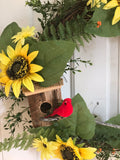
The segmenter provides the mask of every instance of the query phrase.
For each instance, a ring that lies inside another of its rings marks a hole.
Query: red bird
[[[73,107],[71,101],[71,99],[69,98],[68,98],[64,99],[64,100],[61,106],[60,106],[54,110],[52,114],[51,114],[46,117],[52,117],[50,116],[58,115],[62,117],[67,117],[71,115],[73,111]]]

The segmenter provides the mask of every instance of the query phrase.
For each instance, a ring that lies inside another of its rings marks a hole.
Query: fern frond
[[[66,33],[69,35],[65,36],[68,38],[66,39],[71,38],[72,38],[72,34],[73,34],[71,26],[69,22],[66,22]]]
[[[30,147],[31,147],[34,137],[34,135],[29,135],[27,138],[27,144],[26,142],[23,149],[26,150]]]
[[[79,42],[81,46],[84,46],[84,44],[83,40],[81,36],[80,36],[76,38],[78,42]]]
[[[14,144],[13,148],[17,148],[19,145],[20,141],[17,141],[20,139],[21,135],[19,133],[16,138],[14,140]]]
[[[63,40],[66,39],[65,36],[66,38],[65,33],[65,28],[61,22],[58,26],[58,32],[59,38]]]
[[[3,141],[4,142],[0,142],[0,151],[4,150],[8,151],[12,148],[17,148],[26,150],[27,149],[32,145],[32,142],[35,136],[33,135],[35,134],[29,134],[26,132],[25,131],[22,135],[18,134],[16,138],[12,136],[11,137],[7,139],[6,137]]]
[[[58,38],[56,32],[56,30],[53,24],[52,26],[51,24],[50,28],[50,32],[53,38],[53,40],[59,39]]]
[[[79,41],[80,45],[83,46],[84,46],[84,40],[88,42],[90,41],[92,37],[91,35],[84,32],[84,28],[87,23],[87,22],[91,17],[93,13],[88,10],[86,6],[86,1],[84,0],[78,1],[80,0],[74,0],[69,1],[65,0],[61,1],[56,0],[54,3],[48,1],[43,4],[39,1],[38,3],[38,0],[30,0],[30,2],[27,2],[27,5],[31,6],[34,11],[41,13],[43,18],[39,18],[43,31],[42,33],[39,33],[39,36],[40,40],[44,41],[47,40],[60,40],[58,39],[67,40],[74,40],[72,41],[76,42],[76,47],[79,48],[77,41]],[[82,40],[81,38],[82,36]]]

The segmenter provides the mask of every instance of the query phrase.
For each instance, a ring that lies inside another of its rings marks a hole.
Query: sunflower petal
[[[112,25],[116,24],[120,19],[120,7],[117,7],[115,11],[115,13],[112,21]]]
[[[7,65],[10,61],[10,60],[6,55],[2,54],[0,54],[0,60],[2,64]]]
[[[1,78],[6,75],[2,72],[0,72],[0,78]]]
[[[103,9],[107,9],[105,10],[113,8],[117,6],[118,6],[118,1],[116,0],[112,0],[106,4],[103,8]]]
[[[34,64],[30,64],[30,73],[34,73],[39,71],[43,69],[43,67],[39,65]]]
[[[8,56],[12,59],[14,57],[15,53],[14,49],[9,45],[7,48],[7,52]]]
[[[19,55],[21,52],[22,45],[20,41],[18,41],[17,45],[16,43],[15,51],[15,55]]]
[[[0,83],[5,84],[9,81],[9,78],[7,76],[3,76],[5,77],[0,78]],[[2,74],[2,73],[1,72],[1,74]]]
[[[29,48],[29,44],[26,44],[21,50],[21,55],[26,56],[27,56],[27,55]]]
[[[37,56],[39,51],[35,51],[31,52],[28,56],[28,60],[30,64]]]
[[[87,6],[91,4],[91,0],[90,0],[87,2]]]
[[[102,3],[106,4],[107,2],[107,0],[101,0]]]
[[[32,92],[34,92],[34,86],[30,78],[28,77],[27,77],[23,79],[23,83],[26,88]]]
[[[2,49],[2,54],[5,55],[6,55],[4,51]]]
[[[21,80],[15,80],[12,85],[13,91],[15,96],[18,98],[20,93],[21,84]]]
[[[89,147],[87,148],[81,148],[79,149],[81,157],[84,159],[92,159],[97,155],[94,153],[96,150],[96,148]]]
[[[68,146],[73,145],[73,141],[71,137],[67,140],[67,145],[70,145]]]
[[[5,93],[7,97],[8,97],[10,89],[10,87],[13,82],[13,80],[10,80],[6,83],[5,88]]]
[[[43,82],[44,81],[43,77],[36,73],[31,73],[33,74],[29,75],[30,79],[32,79],[34,81],[39,82]]]
[[[6,69],[6,65],[5,65],[0,62],[0,70],[5,72],[6,74],[6,70],[4,69]]]
[[[60,143],[64,143],[58,135],[56,135],[57,142]]]
[[[44,160],[45,158],[44,154],[45,153],[41,152],[41,160]]]
[[[22,39],[18,41],[23,45],[25,44],[25,38],[22,38]]]

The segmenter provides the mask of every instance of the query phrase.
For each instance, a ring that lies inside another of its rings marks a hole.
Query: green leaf
[[[99,140],[100,139],[104,140],[104,143],[106,143],[110,145],[111,145],[112,148],[115,148],[120,149],[120,129],[106,126],[98,125],[96,127],[96,136]],[[106,123],[114,124],[116,125],[120,125],[120,114],[116,116],[111,118],[110,120],[106,121]]]
[[[111,118],[107,121],[105,122],[108,123],[115,124],[116,125],[120,125],[120,114],[119,114],[116,116]]]
[[[57,122],[56,122],[59,128],[64,131],[65,129],[67,133],[70,136],[79,136],[84,139],[89,139],[93,137],[95,132],[95,121],[93,116],[88,109],[85,102],[84,101],[82,97],[78,94],[72,99],[73,111],[73,112],[71,116],[67,118],[61,120]]]
[[[116,8],[111,9],[107,10],[102,9],[103,7],[103,6],[100,8],[96,8],[92,18],[91,19],[87,24],[85,28],[85,32],[92,34],[93,34],[103,37],[112,37],[119,36],[120,34],[120,22],[119,22],[114,25],[112,25],[112,21],[114,14]],[[102,25],[98,28],[97,27],[97,21],[101,21]]]
[[[34,61],[35,64],[39,64],[39,65],[43,66],[43,70],[40,72],[38,73],[44,77],[45,81],[40,84],[42,86],[48,86],[53,85],[53,84],[58,82],[59,81],[61,76],[62,76],[65,69],[67,63],[73,54],[74,53],[75,45],[73,42],[60,40],[61,41],[46,41],[42,42],[40,41],[36,43],[33,44],[30,49],[33,51],[33,50],[37,50],[39,51],[39,55],[37,57]]]
[[[54,124],[48,127],[40,127],[32,129],[31,130],[30,132],[33,134],[37,134],[36,135],[35,137],[39,138],[40,136],[47,137],[49,141],[50,140],[54,140],[56,139],[55,136],[58,135],[64,140],[66,141],[69,137],[80,137],[84,139],[90,139],[94,136],[95,128],[95,123],[93,115],[90,113],[82,97],[78,94],[72,99],[73,111],[73,112],[71,116],[58,121],[53,123]]]
[[[77,144],[77,147],[81,148],[86,144],[84,143],[80,143],[82,144]]]
[[[6,53],[7,46],[9,45],[14,46],[15,44],[11,42],[14,41],[10,38],[16,34],[16,33],[21,31],[20,27],[16,24],[18,23],[13,22],[7,26],[2,33],[0,37],[0,53],[3,49]]]

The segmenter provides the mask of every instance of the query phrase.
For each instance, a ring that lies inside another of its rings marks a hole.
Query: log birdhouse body
[[[23,91],[24,95],[28,97],[29,107],[30,105],[30,110],[32,121],[34,127],[44,126],[48,126],[51,125],[51,122],[45,122],[39,119],[41,119],[45,117],[50,113],[56,108],[58,107],[60,102],[62,101],[61,90],[61,86],[63,85],[63,81],[61,80],[60,82],[52,86],[48,87],[40,87],[39,84],[35,84],[35,92],[30,92],[26,89],[23,89]]]

